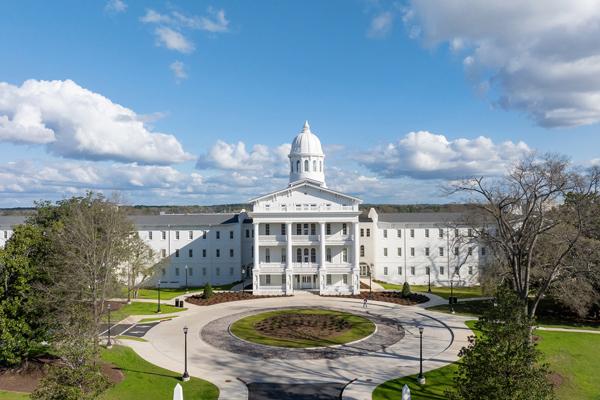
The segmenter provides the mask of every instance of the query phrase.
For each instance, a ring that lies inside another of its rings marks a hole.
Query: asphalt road
[[[345,385],[344,383],[334,382],[305,383],[291,384],[271,383],[263,382],[251,383],[247,384],[249,395],[248,400],[335,400],[339,400]]]

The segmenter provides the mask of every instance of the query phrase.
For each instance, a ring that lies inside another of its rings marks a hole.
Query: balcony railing
[[[259,235],[259,241],[262,242],[285,242],[288,240],[287,239],[286,235]]]
[[[354,235],[334,234],[330,235],[326,235],[326,241],[342,241],[346,242],[350,241],[350,242],[354,240]]]
[[[302,242],[319,242],[320,240],[320,235],[293,235],[292,238],[293,241]]]

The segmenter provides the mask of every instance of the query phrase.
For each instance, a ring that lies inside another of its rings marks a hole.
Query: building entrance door
[[[298,274],[294,276],[294,289],[303,290],[309,289],[313,289],[317,288],[317,275],[313,274],[307,275],[302,275]]]

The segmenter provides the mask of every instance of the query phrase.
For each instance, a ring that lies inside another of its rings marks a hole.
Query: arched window
[[[302,252],[300,248],[297,249],[297,254],[296,261],[299,263],[303,262],[302,261]]]
[[[310,161],[306,160],[304,162],[304,170],[305,172],[309,172],[309,162]]]
[[[317,161],[315,160],[313,160],[313,171],[316,172],[317,172]]]
[[[319,161],[319,165],[320,171],[318,172],[322,172],[323,168],[322,170],[322,161]]]
[[[311,263],[316,263],[316,250],[315,248],[311,248],[310,255],[311,253]]]
[[[300,161],[298,161],[300,160],[296,161],[296,172],[300,172]]]
[[[304,258],[303,262],[306,263],[310,262],[309,261],[309,252],[308,248],[305,248],[304,251]]]
[[[293,162],[294,161],[290,160],[290,172],[293,172]]]

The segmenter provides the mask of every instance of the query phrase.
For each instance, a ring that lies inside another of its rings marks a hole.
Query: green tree
[[[206,283],[203,289],[203,297],[204,299],[208,299],[213,296],[213,291],[212,287],[210,283]]]
[[[405,281],[403,285],[402,292],[402,297],[406,298],[410,297],[411,293],[411,289],[409,283]]]
[[[496,306],[487,311],[478,321],[475,326],[478,335],[469,337],[469,345],[461,350],[459,354],[462,358],[459,363],[459,367],[454,378],[454,390],[446,394],[451,400],[547,400],[554,399],[553,387],[548,379],[549,369],[540,360],[541,354],[530,340],[532,322],[522,302],[513,291],[502,287],[498,289]]]
[[[39,348],[41,342],[47,339],[47,326],[46,311],[37,288],[47,280],[40,266],[41,258],[44,254],[45,238],[41,229],[33,224],[25,224],[15,227],[14,233],[0,252],[0,365],[11,366],[19,364],[28,357],[33,350]]]

